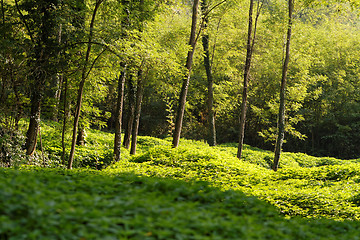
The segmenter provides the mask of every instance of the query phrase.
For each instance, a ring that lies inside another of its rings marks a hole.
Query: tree
[[[280,91],[280,101],[278,117],[278,127],[277,138],[275,148],[275,155],[273,165],[273,171],[277,171],[283,143],[284,139],[285,125],[285,103],[286,81],[290,56],[290,47],[292,28],[292,21],[294,5],[294,0],[288,0],[288,25],[286,42],[285,59],[283,64]]]
[[[143,64],[142,64],[138,72],[137,88],[136,93],[136,97],[134,111],[134,119],[132,129],[131,145],[130,154],[133,155],[136,153],[137,139],[138,132],[140,120],[141,110],[143,95],[144,89],[143,91],[144,85],[143,87],[144,82],[144,78],[143,69],[142,71]]]
[[[26,31],[23,31],[25,27],[19,24],[18,13],[16,7],[7,2],[1,1],[1,13],[0,36],[0,100],[1,104],[0,109],[0,125],[5,128],[17,130],[19,126],[19,122],[24,113],[25,107],[28,101],[27,100],[26,89],[28,89],[27,84],[27,77],[29,68],[26,63],[26,60],[31,48],[29,41],[25,39]]]
[[[40,127],[41,104],[44,93],[44,87],[50,76],[54,76],[56,72],[53,60],[54,57],[57,56],[58,44],[53,38],[56,25],[55,20],[56,9],[58,2],[54,0],[48,1],[24,1],[20,7],[17,0],[15,2],[19,15],[29,34],[33,47],[30,59],[28,59],[31,70],[29,75],[31,95],[31,100],[30,121],[26,136],[26,154],[31,156],[34,152],[36,147],[38,134]],[[20,8],[22,8],[28,12],[28,16],[24,16]],[[26,21],[30,17],[31,21]]]
[[[207,85],[208,91],[207,104],[208,118],[207,122],[208,128],[208,143],[211,147],[216,145],[216,129],[215,120],[214,103],[213,82],[214,82],[213,77],[211,66],[210,54],[209,45],[209,35],[206,31],[206,27],[207,27],[209,21],[209,17],[207,13],[208,9],[208,4],[206,0],[203,0],[201,6],[202,14],[204,17],[204,33],[202,37],[202,41],[204,50],[204,66],[205,66],[208,83],[208,87]]]
[[[114,159],[117,163],[120,159],[121,151],[121,137],[122,121],[124,97],[124,91],[126,76],[126,71],[127,65],[123,62],[120,64],[122,68],[121,74],[118,81],[118,94],[116,107],[115,114],[115,128],[114,149]],[[122,31],[126,31],[124,30],[130,27],[128,23],[130,22],[129,16],[128,9],[125,8],[125,6],[129,4],[129,1],[122,0],[122,4],[123,4],[125,11],[124,11],[127,16],[123,19],[121,23],[122,29],[123,27]],[[126,37],[126,33],[122,33],[122,38]]]
[[[121,138],[122,115],[123,109],[124,90],[124,86],[126,77],[126,65],[122,65],[123,69],[119,78],[118,83],[118,95],[116,108],[115,117],[115,129],[114,150],[114,157],[115,161],[119,161],[120,159]]]
[[[128,91],[127,98],[128,106],[126,114],[126,124],[125,128],[124,139],[123,144],[126,149],[129,149],[132,130],[134,119],[134,115],[135,111],[134,106],[135,108],[135,89],[132,75],[130,75],[127,81],[128,82],[127,87]]]
[[[192,17],[192,21],[190,37],[189,44],[191,48],[188,52],[186,63],[187,74],[184,77],[178,104],[177,115],[176,114],[175,128],[173,136],[172,146],[175,148],[178,146],[180,138],[182,125],[184,114],[185,109],[186,99],[191,73],[192,63],[196,45],[196,29],[198,14],[199,0],[194,0],[193,6]]]
[[[247,46],[247,50],[245,63],[244,68],[244,73],[243,77],[244,77],[243,87],[242,102],[241,106],[240,123],[239,142],[238,147],[237,158],[241,158],[243,146],[245,129],[246,118],[248,91],[248,84],[249,80],[252,57],[256,34],[257,27],[257,23],[261,8],[263,3],[258,2],[258,7],[255,21],[254,34],[252,37],[253,25],[253,10],[254,0],[250,0],[248,27]]]
[[[78,93],[76,106],[74,122],[73,127],[73,132],[71,149],[68,162],[68,168],[71,169],[72,167],[74,157],[76,141],[78,125],[81,111],[82,100],[84,87],[85,82],[91,70],[91,67],[89,62],[90,60],[90,55],[93,42],[92,43],[94,35],[93,37],[94,30],[95,20],[98,10],[100,6],[105,0],[96,0],[92,15],[92,16],[89,28],[89,35],[87,44],[87,48],[85,58],[82,69],[82,73],[80,83],[78,90]]]

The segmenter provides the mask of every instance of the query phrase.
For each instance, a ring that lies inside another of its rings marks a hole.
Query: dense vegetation
[[[272,153],[256,148],[244,146],[244,160],[238,160],[236,156],[237,144],[225,144],[212,148],[201,142],[183,139],[179,148],[171,148],[171,139],[161,139],[150,137],[139,137],[139,154],[131,156],[124,151],[122,160],[99,171],[90,168],[99,168],[107,158],[108,145],[112,143],[113,134],[90,131],[88,138],[90,143],[81,150],[81,159],[86,159],[82,164],[90,167],[71,170],[66,170],[58,166],[56,153],[57,143],[55,126],[43,126],[43,144],[50,147],[46,151],[51,153],[45,157],[47,168],[42,168],[43,162],[33,165],[20,165],[17,169],[5,168],[0,169],[0,239],[191,239],[340,239],[358,239],[360,212],[360,160],[340,160],[333,158],[318,158],[299,153],[284,153],[279,171],[275,172],[270,169]]]
[[[0,0],[0,239],[204,239],[358,239],[360,212],[360,121],[359,0],[192,0]]]
[[[22,0],[2,0],[0,11],[1,28],[0,35],[0,117],[1,136],[17,134],[20,119],[25,118],[29,119],[26,136],[26,154],[32,155],[39,141],[39,124],[42,120],[49,119],[63,123],[58,133],[72,131],[71,147],[65,140],[62,147],[71,168],[76,143],[82,145],[86,139],[86,132],[91,128],[106,129],[120,134],[122,129],[125,133],[125,142],[129,142],[128,136],[132,135],[136,144],[136,133],[157,137],[172,136],[178,114],[179,99],[183,78],[190,78],[183,124],[180,128],[183,137],[190,139],[209,139],[209,129],[212,128],[212,139],[222,143],[239,141],[239,119],[243,87],[242,79],[247,51],[247,34],[249,2],[244,0],[218,1],[214,0],[200,1],[196,27],[196,44],[191,66],[184,67],[190,48],[188,44],[192,13],[192,1],[165,0],[161,1],[95,0],[38,1]],[[285,92],[285,150],[308,153],[319,156],[332,156],[344,159],[358,158],[359,154],[359,59],[359,20],[358,1],[333,1],[299,0],[294,6],[290,55]],[[245,130],[245,144],[272,150],[277,134],[277,117],[280,99],[279,89],[284,53],[284,39],[287,27],[287,0],[260,1],[254,1],[254,22],[252,63],[248,71],[248,103]],[[212,74],[210,86],[209,79],[208,73]]]

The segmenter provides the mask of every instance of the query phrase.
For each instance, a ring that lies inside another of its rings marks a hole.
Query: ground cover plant
[[[359,160],[342,160],[331,158],[317,158],[299,153],[284,153],[279,171],[274,173],[271,169],[272,153],[245,145],[243,160],[236,159],[236,144],[227,144],[211,147],[203,142],[182,139],[178,149],[171,148],[171,139],[161,139],[143,136],[139,138],[138,155],[130,156],[126,149],[122,149],[122,160],[115,164],[103,164],[101,168],[92,163],[102,160],[111,150],[112,134],[93,130],[89,131],[86,146],[78,149],[76,170],[64,170],[51,159],[59,159],[59,152],[55,151],[57,144],[52,126],[43,126],[44,150],[49,162],[46,168],[26,164],[17,169],[0,169],[0,239],[281,239],[358,239],[360,211],[360,175]],[[86,165],[82,159],[89,159]]]
[[[224,190],[239,190],[249,195],[256,196],[271,203],[278,208],[280,212],[286,216],[300,216],[310,218],[330,218],[338,220],[360,220],[360,208],[358,202],[360,190],[360,166],[357,160],[338,160],[330,158],[319,158],[309,157],[304,154],[294,154],[286,153],[279,172],[272,172],[269,159],[271,153],[249,147],[245,149],[245,160],[239,161],[236,157],[236,148],[228,151],[224,150],[230,148],[221,146],[213,148],[209,147],[204,143],[189,141],[183,141],[182,147],[174,149],[169,146],[157,146],[128,160],[125,160],[110,167],[105,171],[122,172],[128,172],[153,177],[169,177],[189,181],[205,181]],[[309,159],[313,159],[310,167],[300,167],[310,165]]]
[[[31,168],[22,170],[0,169],[1,186],[0,215],[0,239],[7,239],[281,239],[358,239],[359,223],[352,221],[339,222],[332,220],[308,220],[300,218],[286,219],[278,214],[275,208],[269,204],[254,197],[247,196],[239,191],[223,191],[218,188],[210,187],[208,183],[203,183],[177,181],[169,178],[163,179],[137,176],[133,174],[113,174],[80,169],[71,171],[59,169],[47,169]]]

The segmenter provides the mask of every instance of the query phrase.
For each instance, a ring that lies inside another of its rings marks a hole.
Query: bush
[[[20,165],[26,162],[26,161],[25,153],[21,146],[24,146],[25,141],[25,137],[21,132],[7,129],[3,127],[2,128],[0,124],[0,167],[15,167]]]
[[[89,168],[93,169],[100,170],[108,166],[112,163],[113,163],[113,151],[111,150],[95,151],[87,151],[84,149],[78,149],[77,157],[75,167],[85,168]]]

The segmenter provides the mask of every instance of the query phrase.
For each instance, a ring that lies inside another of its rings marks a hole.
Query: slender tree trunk
[[[54,77],[56,78],[55,87],[56,89],[54,93],[55,104],[53,112],[53,120],[57,122],[59,119],[59,108],[60,102],[61,92],[63,81],[63,74],[56,74],[58,75]]]
[[[114,149],[114,159],[117,163],[120,159],[121,151],[121,133],[122,119],[123,105],[124,91],[124,87],[126,76],[126,65],[122,64],[123,69],[118,81],[118,94],[116,110],[115,115],[115,128]]]
[[[128,84],[127,86],[128,90],[128,95],[127,99],[128,101],[128,105],[126,117],[126,125],[124,129],[124,135],[123,146],[127,149],[129,149],[130,145],[130,141],[132,129],[134,118],[135,92],[133,82],[133,76],[134,75],[130,74],[127,80]],[[122,0],[122,3],[124,7],[124,13],[127,17],[122,21],[122,28],[125,29],[129,29],[131,21],[130,20],[130,15],[129,17],[130,12],[128,8],[130,1],[126,0]],[[141,8],[142,11],[143,9],[143,0],[141,0],[140,4]],[[127,35],[124,31],[123,35],[123,39],[127,37]]]
[[[53,111],[53,120],[57,122],[58,121],[59,113],[58,109],[59,109],[60,100],[62,87],[64,75],[60,73],[57,73],[54,77],[54,89],[55,89],[54,93],[55,105]],[[58,37],[57,35],[58,40],[58,44],[60,45],[62,41],[62,24],[59,24]],[[57,56],[59,60],[61,52],[58,52]]]
[[[141,111],[141,107],[143,95],[143,73],[141,69],[140,69],[138,73],[138,80],[137,85],[136,98],[135,113],[134,120],[133,124],[132,131],[131,145],[130,154],[133,155],[136,153],[136,148],[138,131],[140,119]]]
[[[40,149],[42,154],[43,166],[44,167],[46,167],[46,162],[44,154],[42,141],[41,130],[41,126],[39,126],[39,131],[38,136],[39,134]]]
[[[72,143],[68,162],[68,169],[72,169],[73,160],[75,151],[76,139],[77,135],[77,131],[81,109],[82,99],[84,86],[87,76],[88,67],[90,54],[92,46],[93,32],[96,14],[99,7],[103,1],[104,0],[97,0],[94,9],[92,17],[90,24],[89,38],[88,43],[85,59],[84,65],[82,71],[82,75],[78,91],[77,103],[76,107],[74,120],[73,129]]]
[[[208,83],[208,97],[207,101],[208,117],[208,122],[207,120],[208,128],[208,143],[211,147],[216,145],[216,133],[215,118],[214,109],[213,102],[214,104],[213,85],[213,78],[210,59],[209,44],[209,35],[205,32],[203,36],[202,35],[202,40],[204,51],[204,66],[205,66]],[[205,15],[208,5],[207,7],[207,2],[208,1],[204,0],[202,2],[202,11],[203,15]],[[204,22],[204,30],[207,26],[208,22],[209,21],[208,16],[206,16]]]
[[[134,120],[135,108],[135,90],[132,79],[132,75],[131,74],[128,80],[128,103],[127,118],[124,136],[124,140],[123,144],[126,149],[129,149],[130,145],[130,141],[132,130]]]
[[[79,121],[80,113],[81,109],[82,97],[83,92],[84,84],[85,81],[81,81],[80,84],[78,91],[77,103],[76,105],[74,121],[73,126],[73,132],[71,148],[68,163],[68,169],[72,169],[73,160],[75,151],[76,140],[77,136],[77,129]]]
[[[253,5],[254,1],[250,0],[249,14],[248,27],[247,48],[246,61],[245,59],[244,76],[243,88],[242,101],[241,108],[240,121],[240,125],[239,140],[237,156],[240,160],[242,153],[244,139],[244,135],[246,119],[247,106],[248,86],[250,69],[251,65],[252,55],[252,43],[251,45],[252,39],[253,19],[252,14],[253,16]]]
[[[184,77],[180,95],[178,106],[174,132],[172,145],[175,149],[178,146],[181,134],[183,118],[185,109],[186,99],[189,83],[194,53],[196,44],[196,29],[198,14],[199,0],[194,0],[193,6],[192,19],[191,33],[190,36],[189,44],[191,47],[191,51],[190,49],[187,56],[186,67],[188,71],[186,76]]]
[[[17,131],[19,127],[19,124],[18,124],[21,118],[23,109],[20,97],[20,93],[18,89],[18,87],[19,83],[17,82],[16,81],[13,76],[13,72],[11,69],[11,76],[13,89],[15,97],[15,105],[14,122],[14,126]]]
[[[277,171],[279,163],[280,156],[284,138],[285,126],[285,100],[286,80],[287,74],[289,61],[290,57],[290,45],[292,25],[292,15],[294,6],[293,4],[293,0],[288,0],[288,8],[289,14],[287,35],[286,46],[285,58],[282,71],[282,76],[280,90],[280,103],[278,117],[278,130],[276,143],[275,148],[275,154],[273,166],[273,171]]]
[[[64,78],[64,107],[63,123],[62,132],[62,141],[61,139],[62,145],[62,154],[61,158],[62,160],[62,164],[65,165],[65,150],[66,152],[65,143],[65,135],[67,119],[68,114],[67,107],[67,98],[68,82],[66,78]]]

